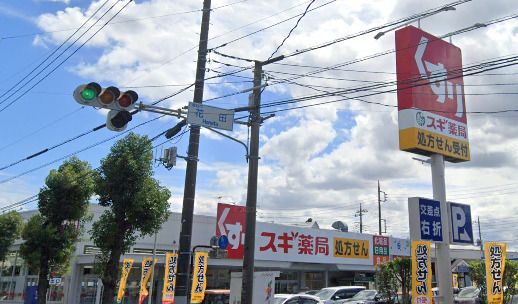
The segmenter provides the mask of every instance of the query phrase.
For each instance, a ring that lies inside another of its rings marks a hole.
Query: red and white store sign
[[[412,26],[396,31],[396,55],[397,87],[400,145],[401,150],[427,155],[436,153],[444,155],[447,160],[455,162],[466,161],[470,159],[462,67],[462,56],[459,48],[441,39]]]
[[[295,262],[341,264],[368,265],[373,265],[372,254],[372,235],[353,233],[346,233],[334,230],[318,229],[258,222],[256,226],[255,257],[258,260],[265,260]]]
[[[244,253],[244,245],[246,221],[246,206],[241,206],[218,203],[217,215],[216,236],[226,235],[228,238],[229,244],[227,248],[228,255],[226,256],[230,259],[243,259]]]
[[[372,235],[355,233],[346,233],[334,230],[320,229],[283,225],[279,224],[256,222],[255,259],[259,260],[316,263],[373,265],[373,242]],[[218,204],[217,216],[216,235],[226,235],[229,241],[228,254],[228,259],[243,259],[244,253],[244,240],[246,221],[246,207],[227,204]]]

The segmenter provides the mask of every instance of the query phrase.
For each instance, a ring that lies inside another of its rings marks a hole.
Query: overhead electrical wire
[[[196,9],[192,10],[180,12],[151,16],[131,19],[123,20],[118,21],[110,23],[109,25],[113,25],[126,23],[137,22],[145,20],[162,18],[174,16],[179,15],[195,13],[203,11],[202,9]],[[72,31],[77,30],[81,27],[77,28],[73,28],[63,29],[48,31],[43,31],[35,33],[20,34],[16,35],[4,36],[0,37],[0,40],[5,40],[36,36],[38,35]],[[249,1],[250,0],[242,0],[235,2],[215,7],[210,9],[213,11],[230,6]]]
[[[77,33],[111,0],[107,0],[103,2],[99,8],[93,12],[87,20],[69,36],[56,48],[51,52],[35,67],[28,73],[12,86],[4,92],[4,93],[0,95],[0,99],[4,97],[8,93],[14,91],[13,94],[19,91],[14,89],[34,72],[38,69],[44,64],[69,41],[71,40],[73,36]],[[77,41],[77,39],[71,44],[60,54],[50,63],[52,63],[56,60]],[[105,14],[113,8],[116,3],[106,11]],[[84,35],[91,27],[85,31],[82,35]],[[6,101],[0,101],[0,105]],[[43,71],[48,65],[41,70]],[[6,98],[8,99],[12,94]],[[95,22],[97,22],[101,19],[99,19]],[[33,78],[28,81],[30,82]],[[78,37],[81,38],[82,36]]]
[[[98,33],[134,0],[130,0],[120,9],[105,23],[78,47],[60,62],[40,79],[21,94],[1,108],[0,109],[0,113],[2,112],[14,103],[19,100],[40,83],[49,76],[62,65],[71,57],[76,53]],[[30,81],[25,83],[27,84],[44,71],[51,64],[56,60],[54,60],[49,64],[41,71],[29,80]],[[0,101],[0,105],[8,100],[14,94],[12,94],[2,101]],[[59,58],[64,52],[62,52],[59,56],[54,59]],[[112,6],[110,10],[114,7]],[[80,39],[79,37],[76,41]],[[15,91],[18,92],[19,90]]]
[[[20,208],[20,207],[36,201],[38,200],[38,194],[36,194],[21,200],[15,203],[1,207],[0,208],[0,212],[3,213]],[[186,131],[183,131],[183,132],[176,135],[170,139],[169,139],[164,142],[154,146],[151,148],[154,149],[162,145],[179,137],[181,138],[182,135],[186,133]],[[152,142],[160,138],[160,134],[163,134],[163,132],[149,140]],[[98,167],[94,169],[93,168],[92,172],[96,171],[100,169],[100,167]],[[160,117],[155,118],[159,120]],[[156,119],[151,119],[154,120]]]
[[[295,24],[290,30],[286,36],[284,37],[282,41],[276,48],[268,58],[267,60],[271,59],[284,44],[289,38],[293,32],[298,26],[300,22],[307,13],[312,4],[316,1],[315,0],[311,0],[309,4],[307,6],[302,14],[297,20]]]

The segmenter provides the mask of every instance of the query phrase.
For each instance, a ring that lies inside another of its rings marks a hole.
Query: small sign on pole
[[[203,104],[190,102],[188,108],[187,121],[189,124],[218,129],[233,131],[234,115],[234,111],[232,110],[225,109],[209,106]]]

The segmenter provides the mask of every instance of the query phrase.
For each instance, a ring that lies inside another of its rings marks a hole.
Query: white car
[[[328,287],[322,289],[314,295],[319,298],[326,304],[332,304],[338,301],[352,298],[354,296],[359,292],[366,289],[364,286],[339,286],[337,287]]]
[[[312,295],[302,294],[275,294],[273,304],[325,304],[317,297]]]

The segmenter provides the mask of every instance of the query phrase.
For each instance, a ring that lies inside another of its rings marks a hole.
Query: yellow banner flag
[[[432,280],[431,257],[431,248],[430,241],[413,240],[412,243],[412,294],[412,304],[432,304]]]
[[[506,249],[506,244],[504,243],[487,242],[484,246],[485,252],[486,279],[488,304],[500,304],[504,303],[503,286],[503,278],[505,269]]]
[[[125,258],[123,262],[121,273],[121,277],[117,296],[117,303],[121,303],[122,299],[123,299],[128,276],[134,261],[133,259]]]
[[[176,251],[174,252],[167,252],[165,260],[164,283],[162,300],[162,304],[173,304],[174,302],[175,289],[176,279],[177,265],[178,255]]]
[[[193,276],[191,292],[191,303],[201,303],[204,299],[206,284],[206,274],[208,263],[208,252],[196,252],[194,258]]]
[[[143,304],[146,298],[148,297],[149,293],[147,288],[147,284],[150,279],[153,272],[154,265],[153,263],[153,259],[150,257],[144,257],[142,262],[141,281],[140,289],[139,294],[139,304]],[[155,264],[157,260],[155,258]]]

